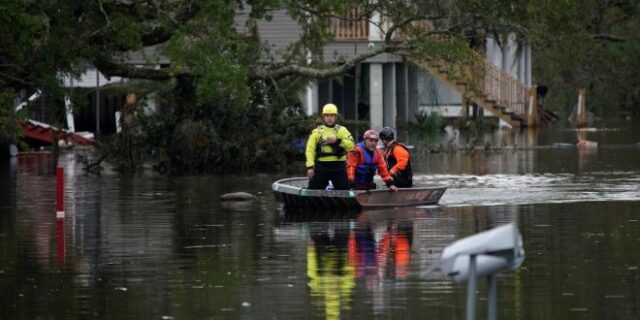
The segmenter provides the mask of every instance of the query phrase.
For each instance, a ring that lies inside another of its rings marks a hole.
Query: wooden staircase
[[[462,94],[464,100],[473,102],[482,108],[489,111],[495,116],[505,121],[514,128],[527,127],[527,110],[529,98],[529,88],[516,78],[510,75],[486,60],[483,56],[474,52],[469,60],[464,63],[455,63],[442,60],[428,60],[417,57],[409,57],[410,61],[440,80],[451,85]]]

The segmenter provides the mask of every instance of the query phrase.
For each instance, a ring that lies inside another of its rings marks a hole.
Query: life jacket
[[[388,168],[390,170],[397,164],[397,160],[394,155],[393,152],[396,147],[401,147],[407,151],[410,155],[410,153],[406,146],[398,142],[393,142],[392,146],[384,153],[384,157]],[[399,170],[398,173],[399,176],[404,178],[407,180],[411,181],[413,176],[412,169],[411,158],[409,158],[407,164],[406,168],[403,170]]]
[[[371,184],[377,168],[377,164],[375,162],[375,153],[368,150],[365,146],[364,141],[357,144],[360,149],[364,159],[364,163],[359,163],[356,168],[355,183],[357,185],[365,185],[367,186]]]
[[[320,157],[329,156],[333,156],[340,157],[346,154],[346,151],[337,144],[337,143],[329,145],[324,145],[320,143],[316,143],[316,161]],[[335,133],[337,138],[340,127],[337,123],[333,128],[322,125],[318,126],[317,129],[319,131],[325,131],[325,128],[332,129]],[[330,150],[325,149],[331,149]]]

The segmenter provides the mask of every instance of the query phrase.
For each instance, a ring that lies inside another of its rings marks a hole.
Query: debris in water
[[[220,196],[220,200],[223,201],[251,201],[256,200],[256,196],[253,195],[249,193],[243,192],[236,192],[234,193],[230,193]]]

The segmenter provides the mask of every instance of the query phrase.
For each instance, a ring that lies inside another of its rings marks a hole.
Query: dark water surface
[[[285,175],[219,176],[201,175],[170,177],[148,174],[132,177],[106,172],[99,176],[84,174],[73,153],[60,159],[65,168],[66,218],[57,224],[55,213],[55,176],[49,155],[26,155],[0,163],[0,319],[240,319],[464,319],[466,289],[437,272],[425,276],[425,272],[438,258],[443,248],[457,239],[515,220],[522,231],[527,257],[520,270],[498,277],[500,319],[640,319],[640,146],[640,132],[630,121],[584,131],[547,129],[536,134],[503,132],[484,136],[477,144],[505,145],[502,150],[428,154],[416,152],[417,181],[445,183],[450,186],[438,206],[357,212],[302,211],[284,210],[273,199],[269,184]],[[255,204],[224,208],[218,198],[221,194],[243,190],[259,196]],[[574,143],[578,134],[600,143],[598,150],[552,147],[553,143]],[[478,318],[486,318],[486,289],[482,280],[478,289]],[[448,135],[449,140],[465,138]]]

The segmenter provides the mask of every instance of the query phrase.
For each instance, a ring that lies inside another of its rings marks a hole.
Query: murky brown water
[[[109,319],[298,319],[302,318],[353,319],[456,319],[465,317],[466,286],[454,284],[440,273],[423,274],[438,258],[444,247],[455,240],[511,221],[518,221],[528,256],[519,271],[498,277],[500,319],[640,319],[640,167],[640,131],[629,122],[580,133],[601,144],[596,151],[580,151],[574,148],[551,147],[553,143],[574,143],[577,134],[574,130],[548,129],[535,135],[500,133],[483,136],[479,144],[540,147],[515,151],[508,147],[491,152],[426,154],[417,157],[418,181],[446,183],[450,186],[439,206],[358,212],[335,212],[282,210],[271,194],[270,184],[283,175],[165,177],[151,174],[129,177],[107,172],[99,176],[83,174],[73,154],[60,159],[66,170],[66,219],[58,225],[55,215],[55,176],[48,155],[26,155],[0,165],[0,319],[34,318]],[[222,194],[242,190],[258,195],[257,203],[225,209],[217,198]],[[481,280],[478,293],[478,318],[486,318],[486,288]],[[464,139],[450,135],[444,139]]]

